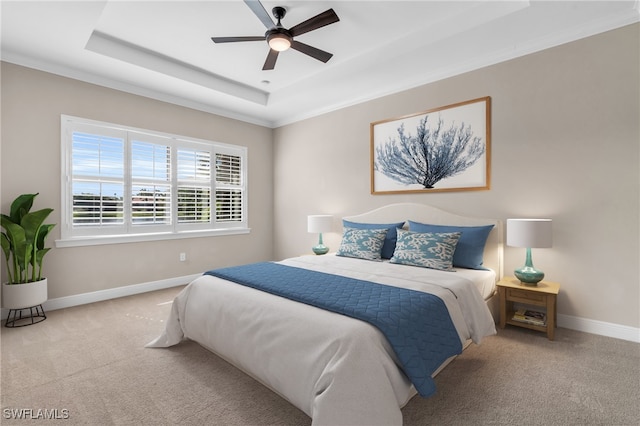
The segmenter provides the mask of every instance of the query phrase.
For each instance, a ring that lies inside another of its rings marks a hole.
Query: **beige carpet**
[[[1,424],[44,424],[42,417],[60,417],[50,421],[59,424],[100,425],[172,425],[176,424],[239,425],[309,425],[311,419],[274,393],[193,342],[187,342],[170,349],[147,349],[143,346],[159,334],[170,309],[170,302],[180,289],[176,288],[84,306],[49,312],[47,320],[37,325],[13,329],[1,328]],[[640,344],[577,332],[559,328],[554,342],[548,341],[544,334],[508,327],[477,346],[473,345],[436,377],[437,394],[427,400],[416,396],[403,410],[405,425],[640,425]],[[41,419],[30,421],[12,419],[19,414]]]

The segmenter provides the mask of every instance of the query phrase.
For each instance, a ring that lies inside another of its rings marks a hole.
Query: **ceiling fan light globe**
[[[275,34],[269,37],[268,43],[271,49],[275,50],[279,52],[285,51],[291,47],[291,42],[289,38],[282,34]]]

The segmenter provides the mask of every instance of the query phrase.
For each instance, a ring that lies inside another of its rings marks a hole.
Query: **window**
[[[246,212],[246,168],[247,148],[205,141],[62,115],[61,119],[63,163],[62,178],[62,238],[56,245],[65,246],[159,239],[248,232]]]

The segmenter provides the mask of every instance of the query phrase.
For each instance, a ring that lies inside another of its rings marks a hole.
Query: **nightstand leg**
[[[547,295],[547,335],[549,340],[554,340],[554,337],[556,325],[556,295]]]
[[[500,314],[500,322],[499,324],[500,328],[504,329],[506,325],[506,311],[507,313],[506,304],[506,289],[502,287],[499,287],[498,290],[499,294]]]

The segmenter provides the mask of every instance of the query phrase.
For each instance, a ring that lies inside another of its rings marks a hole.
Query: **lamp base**
[[[330,248],[322,244],[318,244],[312,248],[313,252],[317,255],[323,255],[327,253],[328,253],[329,249]]]
[[[543,279],[545,275],[543,271],[534,268],[530,266],[524,266],[515,270],[514,274],[523,284],[528,285],[536,286],[538,282],[539,282]]]

